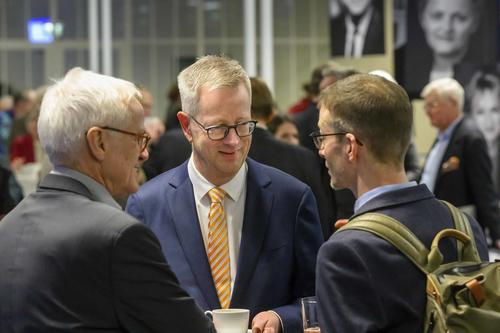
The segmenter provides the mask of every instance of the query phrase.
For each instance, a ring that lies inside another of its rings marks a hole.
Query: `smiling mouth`
[[[222,154],[227,155],[231,155],[236,154],[237,151],[230,152],[218,151]]]

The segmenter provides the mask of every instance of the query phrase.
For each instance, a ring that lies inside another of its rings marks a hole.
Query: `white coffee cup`
[[[205,314],[209,314],[212,318],[215,327],[218,333],[247,333],[249,320],[249,309],[234,309],[218,309],[210,311],[205,311]]]

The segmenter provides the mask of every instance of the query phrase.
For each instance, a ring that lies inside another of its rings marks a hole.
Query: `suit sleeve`
[[[482,137],[477,137],[468,144],[464,153],[465,159],[468,163],[465,167],[466,177],[469,186],[473,197],[473,201],[476,208],[477,218],[480,224],[489,229],[493,240],[500,239],[500,212],[497,197],[493,183],[492,176],[492,165],[487,150],[486,143]]]
[[[142,224],[134,223],[119,234],[114,241],[111,258],[111,282],[117,317],[121,324],[129,332],[190,332],[195,333],[210,332],[215,333],[212,323],[208,319],[192,298],[181,288],[175,275],[165,261],[159,243],[151,231]]]
[[[321,331],[328,332],[345,333],[358,332],[358,333],[379,331],[378,327],[384,327],[379,321],[388,316],[382,310],[381,301],[376,288],[373,284],[370,272],[362,256],[357,253],[355,249],[344,242],[338,242],[331,239],[321,247],[319,252],[316,275],[316,293],[318,301],[318,308]]]
[[[295,255],[295,261],[294,280],[293,287],[290,291],[290,304],[273,309],[281,318],[284,328],[284,332],[291,333],[303,333],[301,313],[300,298],[314,295],[315,291],[315,275],[316,257],[323,240],[316,204],[314,197],[309,187],[303,194],[297,211],[295,229],[295,243],[294,247]]]

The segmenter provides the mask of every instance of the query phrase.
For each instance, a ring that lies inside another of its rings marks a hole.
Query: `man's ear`
[[[359,146],[358,142],[354,134],[350,133],[346,133],[345,137],[348,142],[346,146],[346,150],[347,156],[349,161],[353,161],[357,159],[359,151],[358,152]]]
[[[88,145],[90,153],[93,157],[99,161],[104,160],[107,148],[107,143],[105,142],[103,132],[101,128],[97,127],[92,127],[87,131],[86,136],[87,145]]]
[[[188,114],[182,111],[180,111],[177,113],[177,117],[178,119],[184,134],[187,140],[191,143],[192,141],[192,136],[190,126],[190,120]]]

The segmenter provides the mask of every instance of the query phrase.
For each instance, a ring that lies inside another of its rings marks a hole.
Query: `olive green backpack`
[[[452,213],[455,224],[455,229],[445,229],[441,231],[434,237],[430,251],[420,241],[407,227],[391,217],[377,213],[367,213],[354,218],[337,232],[353,229],[368,231],[390,242],[411,260],[427,277],[427,303],[423,333],[430,333],[500,333],[500,262],[481,262],[476,246],[474,237],[469,223],[460,210],[448,203],[443,201]],[[438,247],[439,240],[446,237],[457,238],[458,261],[442,264],[443,257]]]

